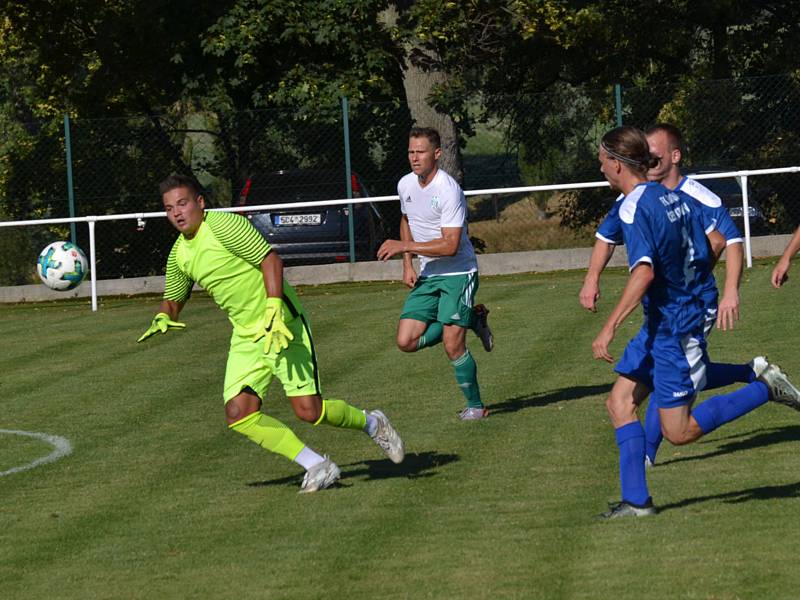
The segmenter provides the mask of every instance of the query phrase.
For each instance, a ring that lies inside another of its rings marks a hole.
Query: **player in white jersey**
[[[400,240],[386,240],[376,254],[383,261],[402,253],[403,282],[412,289],[404,305],[398,326],[396,342],[401,351],[412,352],[443,342],[445,351],[454,369],[456,380],[466,400],[466,406],[460,413],[461,420],[478,420],[487,416],[488,412],[481,399],[477,378],[477,366],[466,345],[466,329],[472,329],[481,340],[486,351],[492,351],[493,337],[487,322],[488,310],[482,305],[473,305],[479,282],[477,259],[467,233],[467,209],[464,195],[459,185],[449,174],[438,168],[437,161],[441,154],[440,134],[432,128],[413,128],[410,133],[408,155],[412,171],[397,183],[401,206]],[[418,276],[411,261],[414,254],[420,257],[420,272]]]
[[[788,279],[788,272],[790,268],[792,259],[800,249],[800,227],[797,228],[786,247],[781,257],[773,270],[771,277],[771,283],[776,289],[781,287]]]

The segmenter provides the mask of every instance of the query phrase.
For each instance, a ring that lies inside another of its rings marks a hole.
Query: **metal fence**
[[[269,202],[308,198],[304,191],[313,190],[330,198],[347,197],[356,183],[363,195],[394,195],[397,179],[407,171],[406,136],[412,121],[405,105],[344,102],[314,114],[279,110],[224,112],[188,102],[157,115],[95,119],[66,117],[34,123],[1,122],[4,140],[0,166],[0,221],[161,211],[156,185],[168,172],[192,172],[205,187],[212,206],[225,207],[236,204],[249,183],[273,180],[276,172],[292,173],[296,188],[284,190]],[[667,84],[647,88],[612,86],[600,90],[562,85],[545,94],[510,98],[487,97],[488,109],[475,109],[474,135],[463,146],[464,189],[479,189],[598,180],[597,144],[601,134],[620,123],[642,126],[665,120],[680,126],[688,142],[686,171],[726,171],[800,165],[800,84],[794,76],[785,76]],[[479,252],[496,252],[591,245],[592,229],[613,198],[606,188],[483,195],[470,199],[471,233]],[[174,233],[164,219],[105,222],[97,243],[97,277],[104,279],[161,274]],[[51,241],[76,235],[79,246],[88,246],[87,232],[64,224],[1,229],[0,286],[34,282],[33,265],[38,251]],[[800,208],[790,174],[773,174],[751,179],[748,191],[755,221],[753,235],[790,232],[800,220]],[[381,225],[347,215],[352,227],[342,235],[375,245],[381,235],[394,235],[399,210],[395,204],[380,203]],[[369,259],[369,252],[339,254],[333,260]]]

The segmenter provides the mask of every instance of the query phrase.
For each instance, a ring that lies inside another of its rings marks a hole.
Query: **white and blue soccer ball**
[[[88,270],[88,262],[85,255],[77,245],[66,241],[58,241],[50,244],[42,250],[37,260],[37,272],[43,283],[52,290],[65,291],[73,289],[79,285],[85,277]]]

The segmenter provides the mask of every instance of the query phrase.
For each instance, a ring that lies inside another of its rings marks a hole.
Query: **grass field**
[[[460,423],[455,415],[463,403],[441,348],[404,356],[392,344],[396,320],[406,290],[399,284],[352,284],[301,288],[303,302],[312,320],[326,395],[387,412],[404,438],[408,457],[395,466],[361,433],[309,426],[294,419],[277,385],[265,409],[290,424],[309,445],[330,454],[344,470],[339,487],[300,497],[300,469],[225,429],[220,391],[230,327],[223,314],[201,293],[183,310],[187,329],[135,344],[156,309],[156,298],[104,299],[95,315],[85,301],[0,307],[2,415],[0,429],[40,432],[69,439],[73,453],[53,463],[0,477],[0,598],[21,598],[631,598],[797,598],[800,581],[795,544],[800,535],[800,414],[772,403],[688,447],[663,446],[659,466],[650,472],[650,488],[661,511],[656,517],[600,523],[592,518],[619,495],[616,446],[603,402],[614,378],[610,366],[592,360],[590,344],[625,283],[627,272],[613,269],[605,276],[601,314],[591,315],[578,306],[581,272],[483,278],[478,299],[489,305],[498,347],[486,355],[472,337],[484,398],[493,415],[483,422]],[[737,331],[713,334],[712,357],[733,363],[763,353],[800,377],[796,315],[797,281],[777,292],[768,285],[771,264],[759,263],[745,274],[742,289],[743,318]],[[23,465],[51,452],[50,446],[35,438],[0,434],[0,472]],[[617,358],[640,322],[636,312],[612,346]]]

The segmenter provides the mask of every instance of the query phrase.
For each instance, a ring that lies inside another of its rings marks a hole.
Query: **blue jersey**
[[[743,239],[737,227],[731,218],[727,208],[723,205],[719,196],[694,179],[684,177],[675,190],[681,191],[689,195],[697,202],[704,213],[704,221],[707,233],[716,229],[725,239],[727,245],[734,243],[742,243]]]
[[[642,301],[649,327],[659,329],[666,328],[674,335],[684,335],[701,329],[705,318],[705,305],[702,297],[703,287],[710,273],[710,254],[701,215],[692,199],[684,193],[671,191],[657,182],[641,183],[619,203],[619,216],[631,270],[640,263],[648,263],[652,266],[655,276]]]
[[[619,209],[621,202],[625,197],[622,193],[617,198],[606,216],[598,228],[595,236],[600,240],[613,245],[619,245],[623,244],[622,226],[619,217]]]

